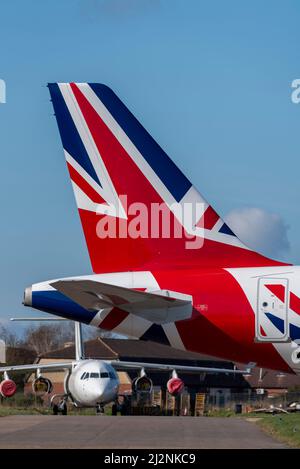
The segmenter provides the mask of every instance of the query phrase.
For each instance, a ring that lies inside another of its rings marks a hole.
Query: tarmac
[[[134,449],[141,448],[152,449],[197,448],[202,449],[230,448],[234,449],[279,448],[286,447],[266,434],[254,423],[243,418],[186,417],[124,416],[69,416],[21,415],[19,416],[0,417],[0,448],[77,448]]]

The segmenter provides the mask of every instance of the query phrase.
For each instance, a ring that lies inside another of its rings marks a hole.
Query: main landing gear
[[[59,414],[63,415],[67,415],[67,402],[68,396],[64,395],[62,396],[64,397],[57,402],[55,402],[55,399],[60,396],[58,395],[54,395],[51,400],[51,404],[53,415],[57,415]]]

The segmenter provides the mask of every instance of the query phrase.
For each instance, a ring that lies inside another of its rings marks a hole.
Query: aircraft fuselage
[[[188,269],[111,273],[68,278],[68,280],[91,280],[138,290],[153,292],[160,290],[167,290],[192,296],[192,311],[188,318],[179,320],[156,323],[146,319],[137,312],[133,314],[118,308],[107,308],[96,311],[84,309],[78,304],[52,287],[50,281],[34,284],[25,291],[24,304],[34,308],[132,337],[165,343],[177,348],[206,354],[241,363],[255,362],[258,366],[296,373],[300,373],[300,361],[298,357],[300,337],[300,267],[288,266],[271,267]]]

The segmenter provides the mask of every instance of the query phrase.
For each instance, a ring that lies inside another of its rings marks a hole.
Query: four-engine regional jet
[[[25,290],[24,305],[132,337],[166,343],[174,347],[207,354],[244,363],[255,362],[262,367],[296,373],[300,373],[300,267],[269,259],[245,246],[201,195],[109,87],[95,83],[61,83],[49,85],[51,97],[94,274],[37,283]]]
[[[169,393],[174,396],[180,394],[184,388],[184,382],[178,377],[177,372],[198,373],[211,373],[242,374],[251,373],[251,363],[246,370],[238,370],[234,368],[213,368],[177,365],[175,370],[173,365],[155,363],[133,362],[114,360],[106,360],[94,359],[85,357],[81,326],[80,322],[75,322],[75,356],[73,361],[69,362],[37,363],[22,365],[11,365],[0,367],[0,373],[4,375],[4,379],[0,383],[0,397],[11,398],[17,392],[17,385],[7,374],[33,371],[36,375],[32,383],[33,394],[52,394],[53,385],[49,378],[41,374],[59,370],[65,371],[64,388],[64,394],[53,394],[50,400],[54,415],[61,411],[62,415],[67,415],[67,402],[70,401],[75,408],[96,408],[98,414],[103,412],[105,404],[118,401],[119,381],[117,370],[129,371],[139,370],[140,374],[132,383],[133,390],[151,395],[152,389],[152,380],[146,376],[146,370],[158,370],[172,373],[166,384]],[[30,321],[44,321],[49,319],[41,318],[30,319]]]

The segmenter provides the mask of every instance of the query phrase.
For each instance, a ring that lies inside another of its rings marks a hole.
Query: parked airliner
[[[184,388],[184,382],[178,377],[177,372],[196,373],[213,373],[240,374],[251,373],[252,363],[244,370],[237,370],[233,368],[223,368],[184,366],[177,365],[175,370],[173,365],[155,363],[131,362],[116,360],[102,360],[85,357],[84,348],[82,337],[81,323],[75,321],[75,356],[73,361],[69,362],[37,363],[22,365],[11,365],[0,367],[0,372],[4,378],[0,383],[0,394],[2,398],[10,398],[17,392],[17,385],[10,376],[15,373],[34,372],[35,376],[32,383],[32,393],[42,395],[51,394],[53,390],[52,381],[42,374],[53,371],[65,371],[64,388],[64,394],[52,394],[51,401],[52,410],[55,415],[59,413],[66,415],[68,407],[66,402],[70,401],[75,408],[95,408],[98,413],[103,413],[105,404],[118,401],[119,393],[119,378],[116,370],[131,371],[137,370],[139,374],[132,384],[137,392],[140,386],[145,393],[145,381],[148,386],[147,392],[151,393],[152,382],[146,375],[146,370],[165,371],[171,373],[166,384],[169,393],[174,396],[181,393]],[[45,321],[45,318],[34,318],[29,320]]]

